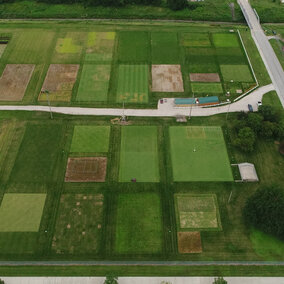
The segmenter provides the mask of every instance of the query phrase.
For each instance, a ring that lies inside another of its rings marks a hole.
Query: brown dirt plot
[[[35,65],[31,64],[7,64],[0,78],[0,101],[21,101],[24,95],[28,84],[32,75]]]
[[[66,102],[70,101],[74,84],[76,80],[79,68],[79,64],[50,64],[46,77],[39,96],[39,101],[46,101],[47,98],[44,92],[47,91],[49,92],[49,101],[61,101]]]
[[[107,158],[105,157],[85,157],[83,158],[68,158],[67,171],[66,169],[65,181],[68,182],[105,182],[107,163]]]
[[[152,91],[155,92],[184,92],[183,82],[181,70],[180,65],[152,65]]]
[[[218,73],[190,73],[190,81],[195,82],[220,82],[220,78]]]
[[[178,247],[179,253],[200,253],[202,252],[202,248],[200,232],[178,232]]]

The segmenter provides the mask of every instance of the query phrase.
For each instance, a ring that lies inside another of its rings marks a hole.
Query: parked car
[[[251,104],[248,104],[248,108],[249,112],[253,112],[253,108]]]
[[[259,100],[257,104],[259,108],[261,105],[262,107],[262,102],[260,101]]]

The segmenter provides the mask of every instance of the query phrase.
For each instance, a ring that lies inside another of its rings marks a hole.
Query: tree
[[[266,138],[270,138],[274,136],[275,132],[276,132],[277,124],[269,121],[264,121],[261,128],[260,133],[261,136]]]
[[[4,281],[5,280],[0,279],[0,284],[5,284]]]
[[[257,190],[247,201],[243,210],[243,214],[246,225],[250,227],[254,227],[264,232],[275,236],[280,239],[284,240],[284,198],[283,189],[277,186],[272,186],[268,187],[264,187]]]
[[[250,152],[253,151],[256,139],[254,131],[249,127],[245,127],[239,130],[237,139],[236,139],[234,144],[242,150],[246,152]]]
[[[257,133],[261,130],[263,121],[263,116],[257,113],[249,113],[247,118],[246,121],[247,125],[252,129],[253,129],[255,133]]]
[[[106,276],[106,280],[105,280],[104,284],[118,284],[118,277],[114,276]]]
[[[223,277],[217,277],[219,278],[215,278],[213,284],[227,284],[227,283],[226,279],[225,281]]]
[[[187,7],[187,0],[168,0],[168,2],[167,2],[170,9],[175,10],[181,10]]]
[[[259,107],[259,112],[263,117],[265,121],[275,122],[279,122],[281,118],[281,111],[275,109],[275,107],[267,105],[263,105]]]

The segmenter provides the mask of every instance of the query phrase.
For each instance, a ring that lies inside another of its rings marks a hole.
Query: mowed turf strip
[[[5,194],[1,203],[0,210],[0,232],[37,232],[39,229],[42,214],[46,198],[46,194],[17,194],[13,193],[11,194]]]
[[[60,201],[60,205],[58,213],[52,245],[52,251],[58,254],[93,254],[98,252],[101,242],[101,235],[103,224],[103,203],[104,199],[102,194],[62,194]]]
[[[119,254],[152,254],[161,253],[162,249],[162,221],[161,204],[159,195],[154,193],[136,193],[134,194],[131,193],[127,194],[119,194],[117,208],[116,228],[115,247],[115,252]]]
[[[254,82],[254,80],[250,71],[249,67],[246,65],[220,65],[221,72],[224,81],[229,81],[246,82]]]
[[[182,46],[195,47],[204,47],[211,46],[210,38],[208,33],[182,33],[180,36],[180,43]]]
[[[223,93],[223,91],[222,84],[218,83],[191,83],[191,87],[193,92],[196,93],[207,93],[218,94]]]
[[[102,65],[84,64],[82,72],[76,99],[76,101],[90,102],[94,101],[95,102],[103,102],[107,101],[110,76],[111,69],[111,65]]]
[[[18,153],[12,172],[9,179],[14,182],[51,182],[55,163],[60,147],[60,142],[62,134],[62,127],[57,124],[41,124],[37,125],[29,124],[26,128],[25,134]]]
[[[146,63],[148,62],[149,52],[149,37],[147,32],[135,31],[125,31],[119,33],[118,57],[118,58],[120,62],[131,63]]]
[[[148,101],[148,83],[149,69],[148,65],[119,65],[118,76],[118,80],[117,93],[116,98],[117,102],[145,103],[149,102]]]
[[[108,152],[109,145],[110,127],[106,126],[78,125],[74,127],[74,131],[72,141],[70,152],[95,153],[98,152]]]
[[[237,35],[234,33],[216,33],[212,35],[213,39],[213,40],[215,47],[238,47],[239,45],[239,43]]]
[[[174,181],[233,181],[233,179],[230,164],[222,131],[220,127],[175,127],[169,127],[170,137],[170,144],[171,156],[173,171],[173,177]]]
[[[157,126],[126,126],[121,128],[121,142],[120,159],[119,182],[130,182],[132,178],[136,178],[137,182],[159,182],[158,152],[157,143],[158,138],[157,135]]]

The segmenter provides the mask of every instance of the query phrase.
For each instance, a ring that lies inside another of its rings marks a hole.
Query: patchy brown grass
[[[2,75],[0,79],[0,101],[21,101],[23,98],[28,84],[32,75],[35,65],[29,64],[7,64]]]
[[[183,82],[181,70],[180,65],[152,65],[152,91],[155,92],[184,92]]]
[[[220,77],[218,73],[191,73],[190,76],[190,81],[195,82],[220,82]]]
[[[68,161],[65,179],[66,182],[105,182],[107,163],[107,158],[105,157],[85,157],[83,158],[69,158]]]
[[[66,102],[70,101],[74,84],[76,80],[79,68],[79,64],[50,64],[46,77],[39,96],[39,101],[46,101],[47,99],[45,92],[48,91],[49,99],[51,101],[61,101]]]
[[[178,247],[179,253],[200,253],[202,252],[202,248],[200,232],[178,232]]]

